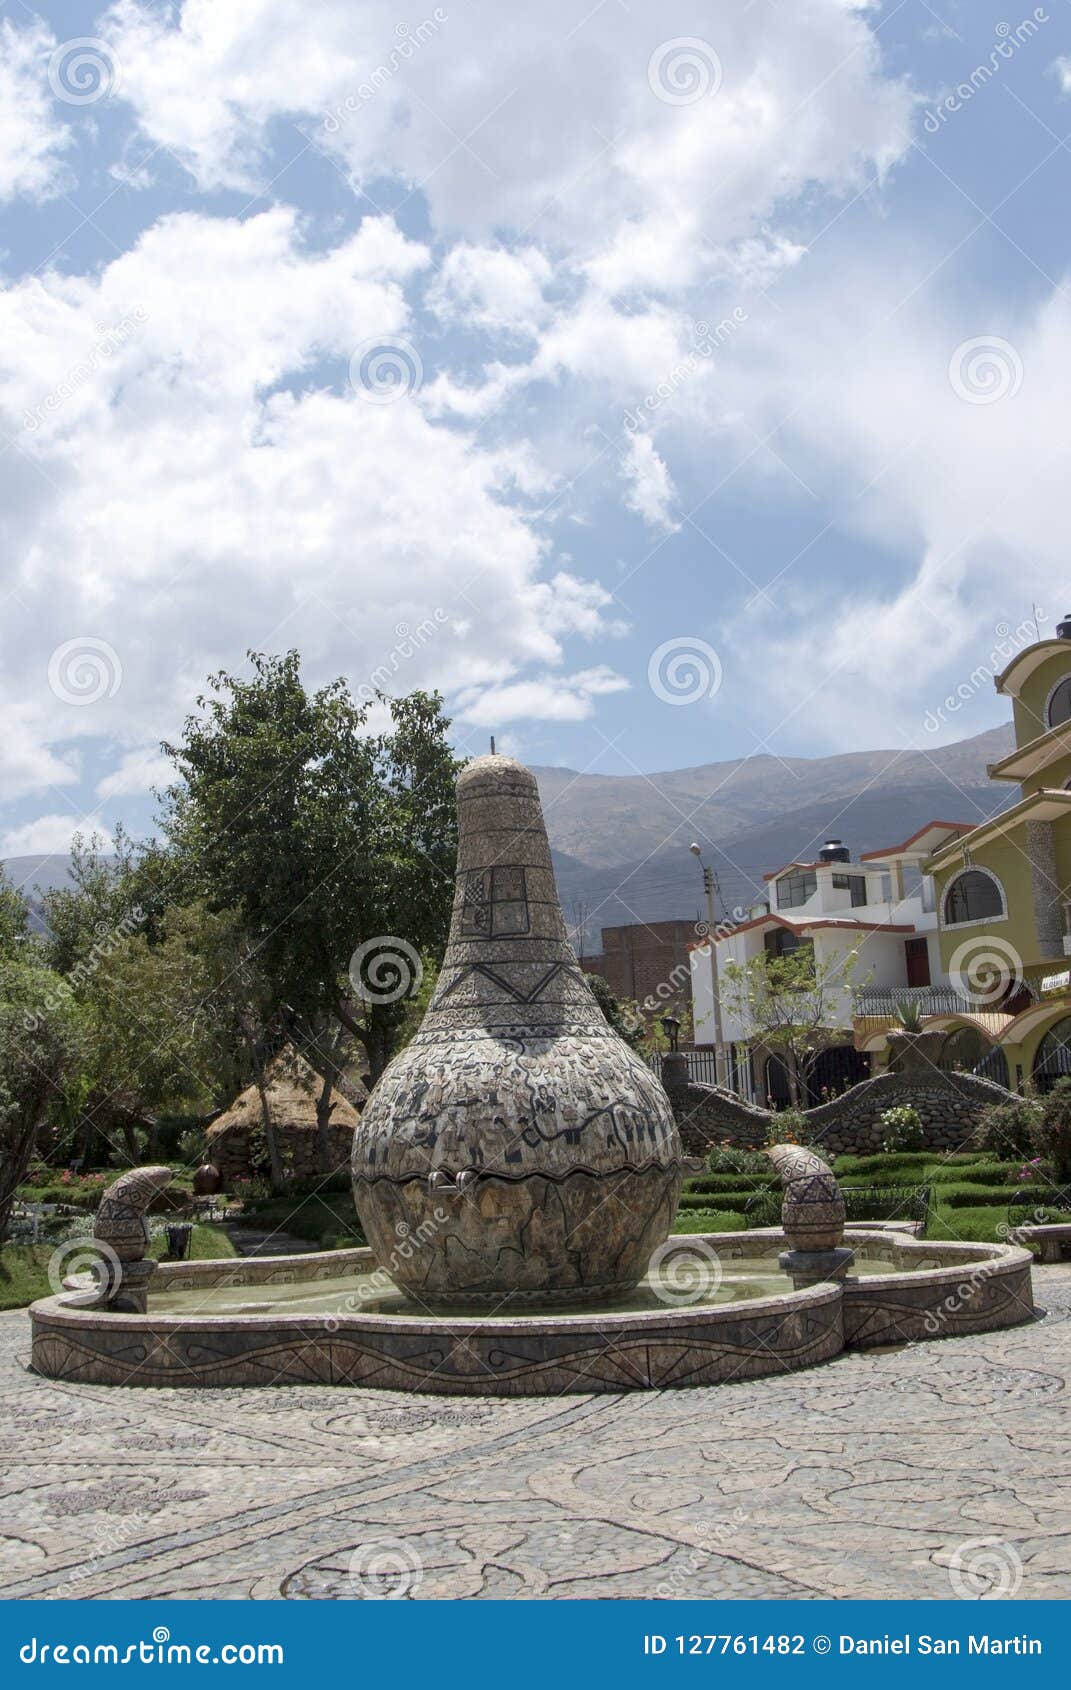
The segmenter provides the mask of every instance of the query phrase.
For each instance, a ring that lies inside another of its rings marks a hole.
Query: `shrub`
[[[1020,1098],[1006,1103],[989,1105],[981,1113],[971,1142],[980,1149],[1003,1158],[1022,1160],[1028,1158],[1034,1146],[1034,1135],[1042,1114],[1041,1105],[1034,1099]]]
[[[1039,1118],[1033,1130],[1033,1146],[1040,1156],[1051,1163],[1055,1179],[1061,1184],[1071,1181],[1071,1078],[1064,1078],[1057,1082],[1044,1100]]]
[[[803,1111],[794,1107],[789,1107],[777,1113],[767,1126],[766,1141],[768,1148],[783,1143],[803,1144],[807,1128],[807,1123]]]
[[[770,1162],[764,1151],[739,1148],[726,1144],[710,1149],[707,1159],[707,1168],[710,1174],[765,1174],[770,1172]]]
[[[893,1107],[883,1111],[879,1118],[879,1123],[883,1130],[883,1150],[890,1154],[902,1151],[919,1150],[923,1148],[925,1135],[921,1119],[913,1105],[906,1104]]]

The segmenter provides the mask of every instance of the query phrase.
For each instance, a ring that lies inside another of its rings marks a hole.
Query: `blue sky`
[[[767,752],[785,757],[880,745],[923,748],[981,731],[1007,716],[985,675],[1039,605],[1043,633],[1071,603],[1065,528],[1071,304],[1067,290],[1071,24],[1067,0],[1015,11],[983,0],[852,4],[845,0],[543,5],[533,18],[481,0],[404,12],[385,0],[252,0],[240,7],[5,3],[0,11],[0,522],[0,855],[63,849],[74,826],[147,825],[161,736],[175,733],[209,671],[241,664],[246,648],[302,650],[310,679],[444,690],[463,751],[485,749],[488,733],[529,761],[626,774]]]

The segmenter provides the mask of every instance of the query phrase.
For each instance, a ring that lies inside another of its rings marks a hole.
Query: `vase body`
[[[419,1033],[382,1074],[355,1130],[352,1165],[355,1204],[377,1260],[414,1300],[427,1306],[498,1306],[509,1300],[594,1302],[618,1296],[636,1284],[672,1224],[682,1177],[682,1151],[668,1097],[640,1057],[609,1027],[566,939],[536,781],[524,766],[503,756],[474,759],[460,774],[458,871],[450,938],[437,986]]]

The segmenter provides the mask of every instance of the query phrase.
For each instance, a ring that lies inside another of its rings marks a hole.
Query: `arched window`
[[[1048,707],[1048,721],[1051,728],[1071,720],[1071,677],[1066,677],[1057,684],[1050,696]]]
[[[1071,1075],[1071,1017],[1064,1017],[1049,1028],[1037,1047],[1033,1064],[1033,1081],[1037,1091],[1044,1093],[1050,1090],[1057,1080]]]
[[[947,889],[944,902],[944,925],[951,926],[968,922],[1000,919],[1005,913],[1004,897],[999,882],[988,872],[974,868],[965,871],[955,878]]]
[[[1009,1088],[1009,1073],[1006,1056],[1000,1046],[993,1043],[974,1027],[966,1026],[955,1030],[948,1035],[941,1049],[937,1064],[940,1070],[947,1072],[957,1071],[976,1074]]]

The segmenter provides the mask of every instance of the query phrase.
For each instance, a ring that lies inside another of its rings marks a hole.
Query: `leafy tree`
[[[113,852],[105,852],[101,836],[76,834],[72,842],[70,864],[71,885],[48,890],[41,896],[47,931],[44,941],[45,961],[58,973],[66,976],[91,966],[94,958],[105,944],[117,942],[141,926],[144,914],[137,903],[133,886],[134,847],[120,826],[117,830]]]
[[[858,953],[853,951],[819,963],[811,945],[804,944],[779,956],[764,952],[744,963],[730,962],[722,969],[723,1002],[752,1038],[782,1057],[787,1071],[792,1104],[799,1108],[806,1098],[807,1086],[818,1055],[844,1021],[844,1002],[858,966]]]
[[[76,1078],[81,1054],[81,1031],[76,1006],[57,991],[63,982],[38,962],[4,953],[0,958],[0,1241],[6,1236],[16,1190],[25,1177],[37,1138],[62,1103],[68,1083]]]
[[[29,912],[25,900],[7,877],[2,864],[0,864],[0,957],[13,957],[21,953],[29,942]]]
[[[449,924],[456,850],[453,786],[458,766],[446,742],[447,723],[437,696],[416,693],[402,700],[377,700],[391,720],[387,732],[370,732],[371,704],[355,702],[342,678],[313,693],[305,688],[296,651],[280,657],[251,653],[252,675],[212,677],[213,695],[200,698],[179,745],[165,745],[179,776],[167,795],[163,825],[179,881],[214,913],[228,913],[248,947],[243,965],[257,1009],[244,1034],[262,1086],[264,1064],[285,1040],[293,1037],[324,1078],[324,1108],[344,1049],[334,1031],[338,1024],[363,1045],[373,1078],[383,1070],[405,1015],[403,994],[356,990],[347,977],[350,960],[363,942],[398,937],[416,953],[441,951]]]

